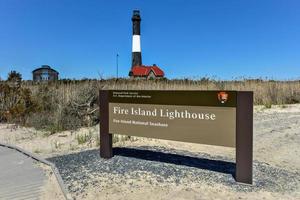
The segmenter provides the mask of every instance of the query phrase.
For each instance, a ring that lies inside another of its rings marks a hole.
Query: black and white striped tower
[[[141,50],[140,35],[140,25],[141,19],[139,10],[134,10],[133,13],[132,20],[133,26],[133,30],[132,47],[132,67],[137,66],[141,66],[142,64]]]

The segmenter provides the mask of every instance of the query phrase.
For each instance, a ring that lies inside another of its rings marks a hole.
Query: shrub
[[[19,88],[21,86],[22,76],[21,74],[15,71],[11,71],[8,75],[8,79],[7,80],[13,87],[17,87]]]
[[[29,89],[25,88],[21,88],[15,87],[5,83],[1,83],[0,86],[0,122],[9,122],[24,124],[28,115],[34,112],[36,108],[36,103],[32,98],[31,92]]]
[[[92,136],[91,134],[85,134],[83,135],[77,135],[76,138],[79,145],[82,144],[83,144],[91,140]]]
[[[270,103],[266,103],[265,106],[265,108],[270,109],[272,106],[272,104]]]

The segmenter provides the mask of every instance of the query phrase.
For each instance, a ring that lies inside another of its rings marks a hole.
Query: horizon
[[[49,2],[45,1],[29,0],[22,4],[17,0],[6,1],[0,0],[0,23],[2,27],[0,34],[0,79],[5,80],[9,72],[13,70],[21,73],[24,80],[32,80],[31,72],[42,65],[49,65],[60,73],[60,79],[85,79],[114,78],[116,74],[116,55],[119,54],[119,78],[127,78],[131,65],[131,47],[132,27],[131,18],[133,10],[138,9],[141,13],[141,44],[143,64],[148,65],[156,64],[164,70],[168,79],[175,79],[186,78],[193,79],[210,78],[224,80],[241,78],[283,80],[300,80],[300,14],[298,10],[300,2],[292,0],[286,1],[275,0],[253,1],[193,1],[186,2],[182,0],[159,2],[161,1],[141,2],[136,0],[128,2],[82,1],[73,2],[68,0]]]

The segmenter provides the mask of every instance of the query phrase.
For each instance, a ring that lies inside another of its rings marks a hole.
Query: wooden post
[[[109,133],[109,101],[108,96],[109,92],[106,90],[100,90],[99,96],[100,104],[100,157],[105,158],[109,158],[113,157],[112,144],[112,134]]]
[[[245,183],[248,184],[252,184],[253,164],[253,92],[248,92],[238,91],[237,94],[236,122],[236,174],[235,178],[237,182]]]

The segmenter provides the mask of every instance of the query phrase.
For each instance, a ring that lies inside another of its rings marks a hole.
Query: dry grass
[[[31,81],[23,81],[21,87],[22,89],[30,91],[31,108],[32,112],[26,115],[21,115],[22,119],[23,125],[30,126],[48,131],[51,134],[59,131],[76,129],[81,127],[92,126],[99,123],[99,114],[98,95],[100,89],[144,90],[236,90],[240,91],[245,90],[254,92],[254,104],[259,105],[263,105],[267,108],[271,108],[272,105],[277,104],[282,105],[296,103],[300,103],[300,81],[279,81],[255,79],[251,80],[237,80],[229,81],[211,80],[207,78],[203,78],[199,80],[180,79],[174,80],[130,80],[126,79],[90,80],[62,80],[57,82],[47,83],[34,83]],[[8,108],[10,107],[2,104],[3,93],[0,89],[0,113],[7,113],[7,110],[1,108]],[[26,105],[22,105],[25,114],[26,112]],[[1,120],[7,122],[15,122],[7,120]],[[6,82],[0,82],[2,85]],[[9,119],[13,119],[12,115]]]
[[[61,81],[56,83],[52,83],[49,87],[55,89],[60,98],[59,102],[67,102],[73,100],[75,95],[83,89],[88,91],[97,93],[99,89],[145,90],[234,90],[241,91],[245,90],[254,92],[254,102],[256,105],[275,104],[285,104],[300,103],[300,80],[290,81],[279,81],[255,79],[247,80],[225,81],[220,81],[204,78],[200,80],[179,79],[177,80],[132,80],[124,79],[94,80],[72,81]],[[24,82],[23,85],[36,93],[43,84],[35,84],[31,82]]]

